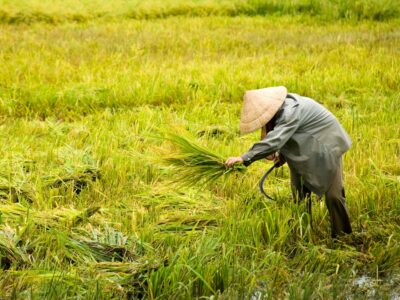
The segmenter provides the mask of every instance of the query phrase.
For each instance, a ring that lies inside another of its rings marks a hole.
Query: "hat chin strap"
[[[265,125],[261,127],[261,133],[260,140],[261,140],[265,139],[267,134],[266,130],[266,126]]]

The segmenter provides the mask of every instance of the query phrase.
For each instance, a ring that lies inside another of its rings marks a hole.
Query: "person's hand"
[[[230,167],[231,167],[235,164],[239,163],[243,163],[243,161],[242,157],[238,156],[240,157],[230,157],[226,160],[225,165],[225,166]]]
[[[269,155],[265,158],[270,161],[275,161],[277,157],[275,153]]]

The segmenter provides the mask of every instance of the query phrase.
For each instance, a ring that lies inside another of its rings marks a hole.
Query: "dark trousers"
[[[325,194],[325,202],[330,216],[331,228],[331,233],[332,237],[345,233],[351,233],[352,230],[345,199],[345,194],[343,185],[342,168],[342,162],[341,159],[335,176],[330,187]],[[295,202],[299,202],[303,200],[307,201],[307,207],[311,218],[312,213],[311,210],[311,192],[303,183],[302,177],[300,175],[290,168],[291,187],[293,196]]]

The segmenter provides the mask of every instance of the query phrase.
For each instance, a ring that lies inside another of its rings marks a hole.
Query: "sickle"
[[[265,174],[264,174],[259,182],[259,188],[260,192],[264,195],[269,199],[271,200],[275,200],[266,193],[264,189],[264,183],[270,173],[277,167],[279,167],[279,162],[275,163],[274,164],[274,165],[267,170]]]

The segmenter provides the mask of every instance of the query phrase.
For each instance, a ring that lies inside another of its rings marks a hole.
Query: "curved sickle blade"
[[[275,163],[271,168],[267,170],[265,174],[264,174],[259,182],[259,188],[261,193],[267,197],[267,198],[271,200],[275,200],[266,193],[264,189],[264,183],[268,176],[273,170],[273,169],[277,167],[277,166]]]

